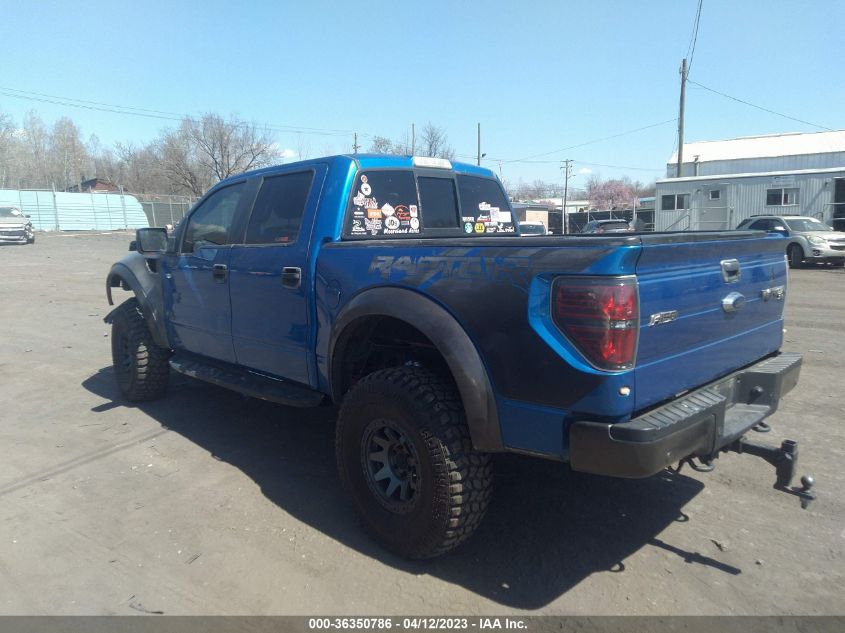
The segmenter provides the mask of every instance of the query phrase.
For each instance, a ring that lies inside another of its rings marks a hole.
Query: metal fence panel
[[[81,193],[59,192],[54,190],[20,189],[0,189],[0,206],[14,206],[20,208],[30,219],[36,230],[46,231],[57,230],[67,230],[71,231],[132,229],[153,226],[163,227],[167,224],[174,224],[181,219],[193,203],[193,199],[183,196],[145,196],[120,193],[93,192]],[[158,211],[165,210],[164,216],[156,217],[147,209],[153,200]]]

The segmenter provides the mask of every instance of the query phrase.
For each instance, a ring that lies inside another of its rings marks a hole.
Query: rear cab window
[[[450,170],[424,169],[372,169],[359,172],[355,177],[355,183],[351,193],[344,225],[344,238],[351,239],[396,238],[446,236],[476,236],[498,233],[515,234],[516,230],[510,206],[499,182],[495,179],[456,173]]]

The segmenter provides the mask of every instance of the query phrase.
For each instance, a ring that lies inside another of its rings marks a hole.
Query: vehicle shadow
[[[590,575],[599,572],[625,573],[624,560],[647,544],[663,548],[690,563],[708,565],[732,575],[741,571],[695,552],[689,552],[656,538],[671,522],[688,520],[680,509],[704,488],[698,480],[666,472],[645,480],[631,481],[577,474],[557,462],[511,455],[496,456],[495,493],[485,520],[473,538],[454,552],[433,561],[409,562],[388,553],[371,541],[358,525],[340,489],[334,461],[334,423],[337,412],[335,408],[295,409],[251,399],[180,376],[173,376],[168,397],[138,407],[162,425],[209,451],[214,458],[232,464],[255,481],[268,499],[293,516],[343,544],[395,568],[414,574],[427,574],[461,586],[488,599],[513,608],[536,609],[547,605]],[[101,413],[117,406],[131,406],[119,397],[111,367],[102,369],[82,383],[86,390],[110,401],[91,410]]]

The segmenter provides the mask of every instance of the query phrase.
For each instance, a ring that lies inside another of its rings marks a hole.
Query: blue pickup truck
[[[758,232],[633,233],[523,237],[502,185],[490,170],[440,159],[346,154],[244,173],[214,185],[170,235],[163,229],[140,229],[126,257],[112,266],[106,282],[109,304],[115,287],[134,294],[110,313],[115,378],[124,397],[135,402],[163,396],[171,370],[249,395],[299,408],[337,404],[336,457],[342,483],[366,530],[387,548],[411,558],[439,555],[464,541],[480,523],[491,494],[493,453],[512,452],[567,462],[573,470],[617,477],[645,478],[677,463],[707,469],[725,449],[761,454],[778,467],[778,487],[788,487],[797,454],[793,444],[774,449],[755,447],[743,437],[777,409],[780,398],[798,383],[801,355],[780,353],[787,271],[781,241]]]

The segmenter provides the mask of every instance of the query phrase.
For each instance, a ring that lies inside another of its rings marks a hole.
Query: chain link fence
[[[135,196],[140,203],[151,227],[158,227],[175,226],[187,213],[198,198],[180,195],[136,194]]]

